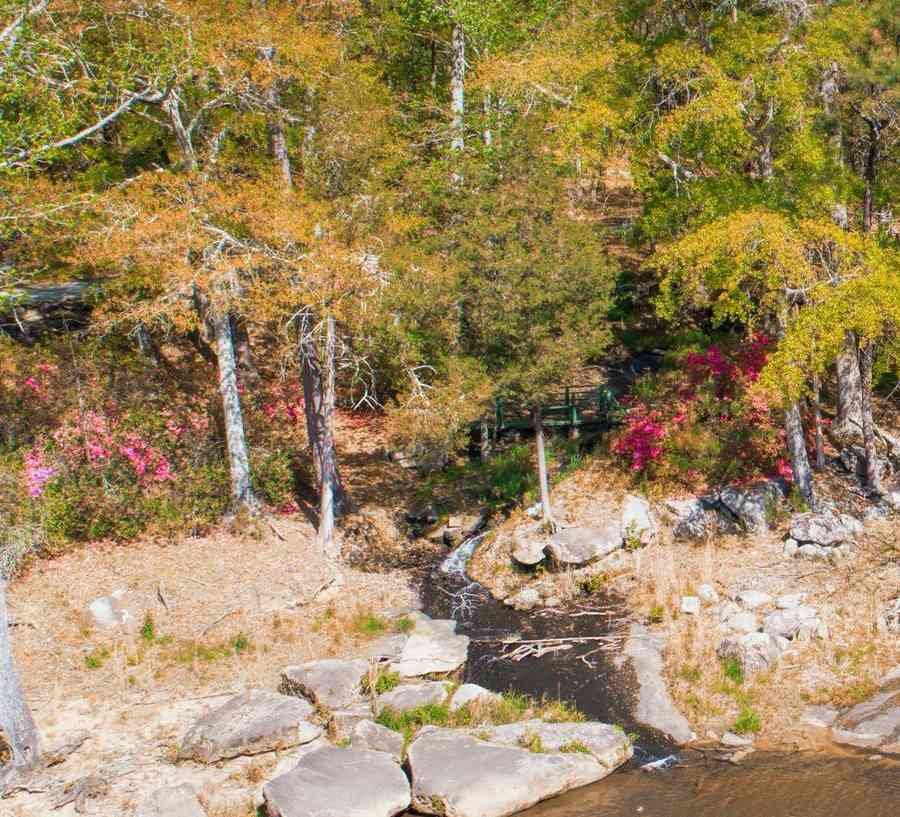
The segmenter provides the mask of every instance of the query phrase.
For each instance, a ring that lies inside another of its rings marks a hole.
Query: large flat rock
[[[436,673],[440,674],[452,672],[465,663],[468,653],[469,637],[455,634],[456,622],[452,620],[432,619],[421,615],[415,617],[416,627],[405,643],[397,659],[390,664],[390,669],[405,677],[413,677]]]
[[[622,532],[619,518],[599,528],[589,527],[577,527],[565,528],[549,538],[546,549],[555,562],[561,565],[576,566],[588,564],[611,553],[622,546]]]
[[[350,740],[350,745],[355,749],[364,749],[388,753],[396,763],[401,763],[405,741],[402,734],[369,720],[362,720],[354,728]]]
[[[249,690],[232,698],[197,721],[188,731],[179,750],[179,757],[209,764],[220,760],[294,747],[312,741],[322,733],[322,727],[309,721],[314,714],[314,708],[308,701],[263,690]]]
[[[449,686],[446,682],[436,681],[400,685],[389,691],[378,696],[377,707],[379,713],[387,709],[397,712],[407,711],[430,705],[440,705],[446,702],[449,692]]]
[[[633,749],[629,740],[622,730],[612,725],[594,722],[548,723],[537,719],[481,729],[478,734],[490,742],[503,745],[521,747],[537,737],[543,752],[577,751],[590,755],[609,771],[616,769],[632,756]]]
[[[839,743],[863,748],[876,749],[881,752],[900,755],[900,666],[883,678],[879,692],[871,698],[840,714],[832,726],[832,739]]]
[[[281,691],[287,694],[305,696],[317,705],[330,709],[344,709],[362,701],[361,682],[368,672],[369,666],[367,661],[360,659],[345,660],[341,659],[325,659],[287,667],[282,672]]]
[[[642,625],[632,624],[623,652],[630,662],[637,681],[636,700],[634,715],[637,721],[660,731],[679,743],[687,743],[695,737],[688,721],[677,709],[669,693],[663,673],[664,664],[662,652],[665,645],[665,638],[660,634],[653,634]]]
[[[546,539],[541,524],[525,524],[517,526],[512,535],[513,542],[512,555],[513,559],[520,564],[527,566],[533,566],[544,560],[545,556]]]
[[[460,730],[426,727],[420,731],[408,749],[408,759],[412,774],[412,799],[414,808],[419,812],[454,817],[505,817],[525,809],[543,800],[601,779],[612,771],[591,755],[579,752],[563,753],[536,753],[520,747],[497,744],[476,738]]]
[[[267,817],[392,817],[404,811],[410,804],[410,786],[406,776],[388,753],[352,748],[325,747],[305,755],[293,770],[266,783],[262,789]]]

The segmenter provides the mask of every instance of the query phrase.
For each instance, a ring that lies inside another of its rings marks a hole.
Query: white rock
[[[739,612],[727,619],[724,623],[725,629],[737,633],[753,633],[760,629],[758,617],[753,612]]]
[[[145,800],[141,804],[134,813],[134,817],[206,817],[206,813],[199,801],[193,787],[188,784],[184,784],[177,786],[168,786],[157,789]]]
[[[695,596],[684,596],[681,600],[681,612],[685,614],[694,615],[698,615],[701,610],[701,601],[699,597]]]
[[[713,586],[709,584],[701,584],[697,589],[697,596],[704,602],[711,605],[718,604],[720,600],[719,595]]]
[[[752,632],[728,637],[721,642],[717,648],[717,656],[721,659],[734,658],[739,662],[745,675],[767,669],[776,662],[781,654],[781,650],[774,638],[767,633]]]
[[[540,593],[534,587],[524,587],[521,590],[505,599],[505,603],[517,610],[522,611],[528,611],[540,605],[541,601]]]
[[[377,697],[377,707],[379,714],[387,708],[396,712],[402,712],[430,705],[441,705],[446,701],[449,691],[449,685],[445,682],[437,682],[427,681],[419,683],[401,685]]]
[[[568,566],[582,566],[608,555],[622,546],[622,530],[617,519],[598,528],[578,527],[565,528],[549,538],[546,547],[547,552],[557,564]]]
[[[435,673],[449,673],[460,667],[467,660],[469,637],[455,633],[456,622],[451,619],[443,620],[432,620],[426,616],[420,614],[415,616],[416,626],[406,642],[398,659],[390,664],[391,670],[405,677],[412,677]]]
[[[828,554],[826,549],[814,544],[805,544],[800,547],[798,551],[799,556],[812,560],[828,560]]]
[[[626,495],[623,501],[621,516],[621,525],[622,535],[626,540],[633,537],[643,546],[650,544],[656,537],[658,529],[657,523],[649,502],[645,498],[634,495]]]
[[[780,610],[789,610],[798,608],[806,598],[808,594],[800,592],[802,593],[787,594],[779,596],[775,601],[776,607]]]
[[[117,590],[109,596],[101,597],[96,599],[90,603],[88,609],[95,623],[104,627],[112,627],[124,625],[130,620],[131,616],[130,612],[118,603],[124,595],[124,590]]]
[[[753,743],[751,739],[741,736],[729,731],[724,734],[720,740],[720,743],[725,746],[732,748],[742,748],[752,746]]]
[[[784,543],[783,550],[783,555],[787,558],[793,558],[797,556],[799,547],[795,539],[789,539]]]
[[[772,602],[772,598],[769,594],[755,590],[744,590],[737,594],[736,599],[745,609],[752,610],[762,606],[768,605]]]

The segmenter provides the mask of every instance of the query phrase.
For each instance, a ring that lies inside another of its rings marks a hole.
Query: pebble
[[[720,600],[719,595],[715,589],[709,584],[701,584],[697,590],[697,596],[704,602],[708,604],[718,604]]]
[[[745,590],[737,594],[736,599],[745,609],[751,610],[771,603],[772,597],[768,594],[760,591],[752,590]]]
[[[683,596],[681,602],[681,612],[686,614],[695,615],[699,615],[701,608],[701,601],[699,597],[695,596]]]
[[[792,539],[788,539],[785,543],[783,549],[783,555],[787,558],[792,558],[796,556],[798,552],[799,547],[797,541]]]
[[[807,597],[806,593],[783,594],[777,598],[775,603],[777,608],[780,610],[790,610],[798,608]]]

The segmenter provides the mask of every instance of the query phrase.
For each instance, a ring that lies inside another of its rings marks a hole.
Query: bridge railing
[[[542,418],[545,426],[575,429],[587,426],[609,425],[617,422],[622,413],[622,408],[611,389],[603,385],[590,388],[568,387],[541,405]],[[496,398],[494,405],[494,434],[499,436],[507,431],[529,429],[533,426],[531,407],[516,401]]]

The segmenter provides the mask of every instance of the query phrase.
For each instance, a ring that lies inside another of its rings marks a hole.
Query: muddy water
[[[817,817],[900,817],[900,763],[858,755],[847,757],[805,754],[755,753],[736,766],[695,752],[679,753],[662,736],[635,723],[631,714],[634,679],[615,651],[592,652],[600,642],[586,642],[567,650],[510,662],[499,655],[516,647],[502,641],[548,638],[614,636],[620,632],[624,611],[616,598],[592,599],[590,613],[601,607],[603,615],[570,615],[549,611],[518,613],[493,600],[485,589],[465,576],[466,565],[478,543],[477,539],[463,544],[423,584],[423,603],[429,616],[456,618],[459,630],[472,638],[465,679],[498,691],[514,691],[573,702],[592,719],[616,723],[637,734],[635,761],[602,782],[557,797],[522,813],[524,817]],[[640,771],[640,765],[676,753],[678,762],[661,771]]]

